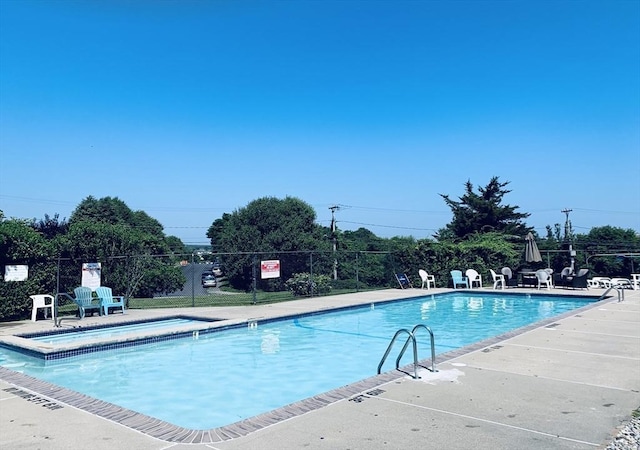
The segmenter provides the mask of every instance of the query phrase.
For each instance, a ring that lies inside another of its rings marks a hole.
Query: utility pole
[[[333,243],[334,265],[333,270],[333,279],[337,281],[337,268],[338,264],[336,255],[337,247],[336,224],[335,216],[335,212],[341,208],[336,205],[328,207],[331,211],[332,215],[331,226],[332,239]]]
[[[575,256],[576,254],[572,247],[572,235],[571,223],[569,217],[569,213],[573,211],[570,209],[565,209],[560,211],[566,215],[565,226],[565,240],[569,240],[569,250],[571,262],[571,272],[574,273],[575,267]]]
[[[570,238],[572,235],[571,223],[569,217],[569,213],[573,211],[570,209],[563,209],[565,210],[560,211],[566,215],[565,228],[565,239],[569,238],[569,240],[571,240]]]

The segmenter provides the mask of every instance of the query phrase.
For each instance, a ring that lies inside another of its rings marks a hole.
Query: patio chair
[[[465,273],[469,283],[469,287],[472,288],[474,287],[474,283],[477,283],[479,288],[483,288],[482,277],[475,269],[468,269]]]
[[[565,287],[569,287],[574,289],[577,288],[583,288],[588,289],[587,278],[590,269],[583,268],[578,270],[578,272],[574,275],[570,275],[565,278],[566,282]]]
[[[90,311],[93,316],[93,312],[97,310],[100,315],[101,311],[100,303],[99,299],[93,297],[92,290],[88,287],[82,287],[82,286],[74,289],[75,298],[72,299],[78,307],[79,315],[82,320],[85,317],[86,313]]]
[[[422,284],[421,289],[424,289],[426,283],[427,288],[428,290],[432,284],[435,289],[435,279],[434,275],[430,275],[423,269],[419,269],[419,275],[422,281]]]
[[[31,295],[30,298],[32,301],[32,314],[31,319],[34,323],[36,321],[38,309],[44,309],[44,316],[47,320],[47,310],[51,309],[51,315],[55,324],[54,297],[50,295],[46,294],[38,294],[36,295]]]
[[[400,273],[400,274],[396,273],[395,276],[397,280],[400,285],[401,289],[404,289],[413,288],[413,286],[409,278],[404,273]]]
[[[497,289],[498,285],[500,285],[501,289],[505,289],[505,276],[501,274],[499,276],[493,269],[489,269],[493,280],[493,289]]]
[[[559,274],[555,274],[554,277],[553,284],[557,287],[568,287],[569,282],[568,278],[572,275],[572,271],[570,267],[566,267],[562,269],[562,270]]]
[[[468,277],[463,276],[462,271],[458,270],[452,270],[450,273],[452,278],[453,286],[454,289],[457,289],[457,286],[460,285],[466,286],[468,289],[469,287]]]
[[[102,311],[105,316],[108,315],[109,308],[121,308],[123,315],[125,311],[125,298],[121,296],[112,296],[112,289],[108,287],[101,286],[96,289],[96,293],[100,300],[100,304]]]
[[[518,282],[517,277],[514,277],[513,274],[512,270],[508,267],[503,267],[501,270],[501,274],[505,277],[506,287],[516,287],[518,286]]]
[[[549,275],[549,281],[551,285],[551,287],[554,287],[553,282],[553,276],[554,270],[551,268],[546,268],[542,270],[546,271]]]
[[[551,278],[550,274],[546,270],[542,269],[536,271],[537,285],[537,289],[540,289],[542,285],[546,285],[547,290],[551,290]]]

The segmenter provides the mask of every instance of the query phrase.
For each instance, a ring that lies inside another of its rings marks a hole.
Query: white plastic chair
[[[36,321],[37,313],[39,308],[44,309],[45,319],[47,318],[47,310],[50,309],[51,311],[51,315],[55,323],[54,297],[50,295],[46,294],[39,294],[35,295],[31,295],[30,297],[33,303],[31,320],[34,322]]]
[[[504,291],[505,288],[505,276],[501,274],[501,275],[496,274],[496,272],[492,269],[490,269],[490,272],[493,279],[493,289],[497,289],[497,287],[499,284]]]
[[[545,271],[549,274],[549,280],[551,284],[551,287],[553,287],[553,273],[554,273],[553,269],[549,268],[542,269]]]
[[[476,270],[472,269],[468,269],[465,273],[469,283],[469,287],[472,288],[474,287],[474,283],[477,283],[479,288],[482,288],[483,284],[482,281],[482,277]]]
[[[546,285],[547,290],[551,290],[551,276],[546,270],[542,269],[535,272],[538,283],[536,288],[540,289],[542,285]]]
[[[421,278],[422,282],[421,290],[422,288],[423,290],[426,282],[427,289],[430,289],[431,284],[435,289],[435,279],[434,275],[430,275],[423,269],[419,269],[419,274]]]

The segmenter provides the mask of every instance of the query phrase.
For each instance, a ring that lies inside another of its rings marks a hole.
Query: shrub
[[[287,280],[285,284],[288,290],[290,290],[294,296],[308,296],[320,294],[327,294],[331,291],[330,278],[325,275],[317,275],[312,278],[309,273],[294,273],[291,278]]]

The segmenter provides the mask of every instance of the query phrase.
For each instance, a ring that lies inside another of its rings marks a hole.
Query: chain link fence
[[[87,263],[100,263],[99,284],[112,288],[114,295],[126,296],[127,307],[136,309],[261,304],[285,301],[307,297],[331,295],[388,288],[397,286],[393,255],[389,252],[302,252],[289,252],[220,253],[213,255],[214,260],[203,261],[201,256],[196,254],[172,255],[143,255],[111,257],[103,261],[83,261]],[[50,287],[50,292],[73,294],[73,289],[83,284],[82,262],[61,258],[54,261],[56,277],[55,285]],[[63,311],[74,307],[71,301],[61,296],[59,308]]]

